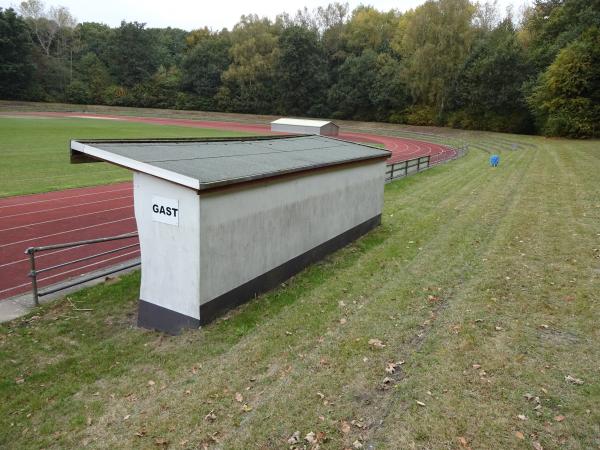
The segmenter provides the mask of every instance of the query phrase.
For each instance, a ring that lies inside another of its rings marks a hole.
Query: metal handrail
[[[431,160],[431,155],[422,156],[406,160],[394,162],[386,165],[385,182],[388,183],[396,179],[404,177],[414,173],[420,172],[436,165],[457,159],[465,155],[468,151],[468,145],[464,145],[460,147],[448,147],[455,151],[455,155],[451,157],[432,163]],[[409,171],[409,169],[413,169],[416,166],[416,170]],[[394,174],[399,173],[399,176]]]
[[[38,281],[37,276],[41,273],[103,256],[121,251],[133,247],[139,246],[139,243],[128,245],[76,259],[41,269],[36,270],[35,253],[51,250],[69,248],[92,244],[114,241],[138,237],[138,233],[129,233],[121,235],[73,242],[52,245],[26,248],[25,254],[29,254],[30,264],[30,271],[28,275],[31,279],[32,283],[32,291],[35,305],[39,307],[39,297],[46,295],[96,279],[116,272],[122,270],[139,265],[139,261],[120,267],[117,269],[113,268],[79,279],[78,280],[59,287],[52,288],[41,291],[38,288]]]

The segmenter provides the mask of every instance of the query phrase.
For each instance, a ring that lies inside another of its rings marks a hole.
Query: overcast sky
[[[294,13],[305,6],[310,10],[320,6],[325,6],[331,1],[325,0],[288,0],[284,2],[273,0],[255,0],[251,2],[235,0],[145,0],[141,1],[125,0],[45,0],[47,6],[66,6],[79,22],[101,22],[114,27],[119,25],[122,20],[144,22],[149,27],[164,27],[168,26],[190,30],[207,26],[215,30],[225,27],[231,29],[243,14],[253,13],[273,19],[278,14],[283,12]],[[405,11],[425,2],[422,0],[373,0],[369,1],[349,0],[351,9],[362,3],[371,5],[380,10],[386,11],[394,8]],[[504,10],[506,6],[513,4],[516,14],[526,0],[498,0],[499,7]],[[19,1],[11,0],[0,0],[0,7],[13,7],[18,10]]]

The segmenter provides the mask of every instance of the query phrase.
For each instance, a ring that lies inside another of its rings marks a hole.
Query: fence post
[[[431,165],[431,155],[427,155],[427,167],[428,169]]]
[[[33,298],[36,306],[39,306],[39,301],[37,281],[37,275],[35,265],[35,248],[30,246],[25,252],[29,254],[30,262],[30,266],[31,270],[28,276],[32,279],[32,288]]]

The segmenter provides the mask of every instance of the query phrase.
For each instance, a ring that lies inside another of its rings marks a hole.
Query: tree
[[[275,90],[277,94],[275,101],[275,107],[281,114],[302,115],[308,115],[323,111],[324,96],[327,88],[327,62],[316,31],[305,28],[298,25],[293,25],[284,29],[280,35],[278,44],[279,48],[278,56],[275,65]]]
[[[183,59],[181,65],[181,89],[190,95],[187,107],[192,107],[204,110],[215,110],[217,105],[215,97],[221,86],[221,75],[228,67],[231,61],[229,54],[231,43],[228,31],[214,34],[207,30],[197,30],[192,33],[187,45],[192,44]]]
[[[532,94],[529,98],[529,102],[537,118],[540,128],[544,134],[575,137],[600,137],[600,28],[592,27],[578,39],[568,45],[559,52],[555,60],[541,76]]]
[[[405,58],[406,82],[415,103],[435,109],[436,120],[440,121],[449,101],[449,94],[454,87],[460,70],[469,54],[474,36],[473,19],[476,9],[468,0],[429,0],[411,13],[405,15],[400,24],[403,28],[398,52]]]
[[[469,128],[486,129],[517,132],[530,131],[527,107],[522,90],[523,84],[531,74],[531,69],[527,62],[526,55],[517,37],[510,16],[482,37],[475,45],[460,72],[454,93],[454,108],[459,110],[461,121],[453,124]]]
[[[30,25],[32,31],[33,37],[46,56],[50,56],[53,48],[59,56],[65,51],[67,44],[67,38],[66,34],[75,27],[76,21],[69,11],[66,7],[51,7],[47,9],[43,1],[39,0],[28,0],[21,3],[20,8],[21,13],[26,19]]]
[[[528,48],[532,61],[539,73],[548,67],[554,60],[561,49],[581,36],[585,31],[594,26],[600,27],[600,0],[536,0],[533,5],[525,13],[522,37]]]
[[[116,29],[111,37],[108,55],[110,62],[109,66],[113,75],[118,83],[126,87],[133,87],[135,84],[142,83],[150,78],[155,72],[158,67],[156,44],[151,35],[145,28],[144,23],[122,21],[120,27]]]
[[[359,6],[352,12],[352,16],[344,28],[343,34],[348,51],[354,54],[360,55],[365,50],[370,49],[377,53],[388,52],[391,50],[391,42],[397,30],[398,26],[399,14],[393,10],[386,12],[380,12],[373,7]]]
[[[103,103],[105,90],[113,83],[108,69],[96,54],[92,52],[87,52],[79,61],[77,65],[77,75],[78,81],[83,83],[87,87],[88,93],[88,100],[85,102],[90,102],[99,104]]]
[[[5,99],[12,98],[23,98],[31,82],[34,66],[31,59],[32,49],[32,45],[29,36],[29,30],[24,20],[16,14],[14,10],[10,8],[6,10],[0,9],[0,97]]]
[[[222,75],[222,85],[217,96],[220,107],[226,110],[253,113],[272,113],[275,97],[274,88],[274,70],[279,51],[278,44],[278,36],[281,28],[281,24],[274,24],[267,18],[260,18],[256,15],[242,16],[240,21],[231,32],[232,45],[229,52],[232,62],[228,68]]]

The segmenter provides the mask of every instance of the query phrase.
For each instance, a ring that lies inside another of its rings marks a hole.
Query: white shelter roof
[[[321,127],[330,124],[336,125],[333,122],[325,120],[300,119],[293,118],[281,118],[271,122],[273,124],[290,125],[314,127]]]

